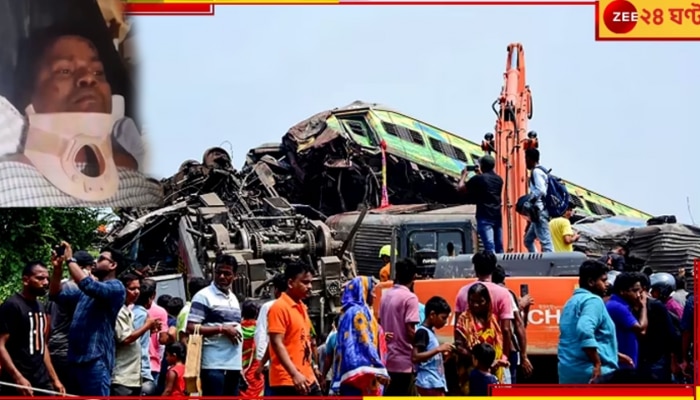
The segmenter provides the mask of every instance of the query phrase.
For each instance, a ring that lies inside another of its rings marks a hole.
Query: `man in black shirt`
[[[492,156],[486,155],[479,159],[479,168],[474,176],[465,183],[467,175],[467,169],[463,170],[457,189],[466,192],[466,204],[476,204],[476,213],[477,231],[486,251],[499,254],[504,252],[502,241],[502,213],[501,215],[503,179],[494,172],[495,160]]]
[[[673,318],[663,303],[649,296],[647,300],[647,312],[648,326],[645,334],[640,337],[639,348],[639,359],[637,368],[640,373],[655,377],[655,383],[672,383],[671,372],[679,364],[678,355],[680,351],[680,332],[674,323]],[[648,292],[650,285],[649,277],[640,272],[635,272],[641,282],[642,290]]]
[[[47,390],[54,390],[65,394],[65,389],[57,377],[47,350],[47,345],[50,328],[50,319],[46,313],[42,304],[36,298],[46,295],[48,288],[48,269],[40,262],[30,262],[25,267],[22,274],[23,290],[7,299],[0,307],[0,362],[2,369],[0,376],[0,380],[23,387],[18,389],[3,387],[3,395],[10,396],[33,396],[33,388]]]

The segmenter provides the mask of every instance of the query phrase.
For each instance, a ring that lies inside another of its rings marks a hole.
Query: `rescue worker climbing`
[[[380,282],[385,282],[390,280],[391,274],[391,245],[385,245],[381,247],[379,253],[379,257],[384,264],[384,266],[380,269],[379,276]]]

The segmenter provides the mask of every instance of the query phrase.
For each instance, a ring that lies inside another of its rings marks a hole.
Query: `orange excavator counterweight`
[[[526,220],[516,212],[515,207],[519,198],[528,193],[528,172],[526,168],[524,151],[528,148],[538,148],[537,133],[533,131],[527,132],[528,122],[532,117],[533,110],[531,92],[529,87],[526,83],[526,73],[524,51],[523,46],[517,42],[507,47],[507,56],[503,87],[499,97],[491,106],[497,117],[494,133],[487,133],[482,144],[483,150],[488,153],[495,153],[494,157],[496,161],[495,172],[504,179],[502,219],[504,235],[503,240],[505,252],[527,252],[523,243],[526,224]]]

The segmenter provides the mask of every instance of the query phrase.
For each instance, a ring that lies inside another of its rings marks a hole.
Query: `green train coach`
[[[363,147],[376,148],[381,141],[385,141],[388,153],[458,179],[462,170],[468,165],[473,166],[484,153],[480,145],[456,135],[389,108],[374,104],[357,103],[352,106],[335,110],[326,121],[328,127],[341,132],[346,132],[351,140]],[[612,216],[616,215],[648,219],[651,215],[572,183],[564,180],[579,214],[595,216]]]

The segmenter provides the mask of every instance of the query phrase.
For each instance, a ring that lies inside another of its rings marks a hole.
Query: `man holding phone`
[[[466,203],[476,205],[476,213],[477,231],[486,251],[499,254],[504,252],[502,241],[502,199],[503,179],[494,172],[495,166],[495,160],[492,156],[486,155],[479,159],[479,168],[475,170],[476,175],[466,181],[468,170],[464,169],[456,190],[466,193]]]
[[[121,253],[115,250],[107,249],[102,251],[92,271],[93,278],[84,271],[73,256],[73,252],[68,242],[62,242],[61,246],[65,249],[63,256],[59,256],[55,250],[52,255],[52,264],[54,268],[49,288],[50,299],[67,308],[74,308],[75,312],[69,332],[68,360],[75,375],[80,377],[80,381],[76,388],[80,396],[93,396],[106,397],[110,395],[111,373],[115,363],[116,342],[114,329],[119,311],[125,302],[126,290],[124,286],[116,277],[125,267]],[[68,265],[71,278],[77,283],[77,287],[62,287],[63,263]]]
[[[77,393],[68,360],[68,337],[75,310],[74,308],[62,306],[55,302],[49,301],[46,307],[46,312],[51,316],[51,328],[48,345],[51,359],[60,380],[66,388],[67,393]],[[73,256],[77,263],[87,275],[92,276],[91,271],[96,263],[94,258],[86,251],[76,251]],[[78,289],[77,283],[71,279],[64,279],[62,282],[63,289],[69,288]],[[59,245],[55,247],[56,254],[60,257],[64,256],[65,247]]]

